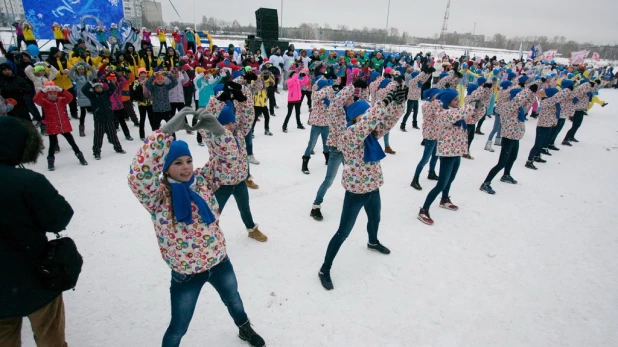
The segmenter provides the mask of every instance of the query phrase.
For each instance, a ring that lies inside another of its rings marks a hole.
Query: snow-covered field
[[[285,93],[277,95],[280,108],[271,122],[272,137],[263,136],[263,121],[256,124],[255,154],[262,164],[250,168],[260,189],[250,191],[253,216],[269,239],[264,245],[248,238],[235,203],[230,201],[221,217],[231,259],[235,267],[245,307],[256,329],[271,346],[431,346],[442,347],[469,346],[618,346],[618,233],[618,187],[615,183],[618,169],[618,91],[602,90],[599,95],[611,104],[603,109],[595,105],[576,137],[582,142],[553,154],[536,172],[523,167],[533,142],[536,120],[529,121],[512,174],[520,183],[514,187],[494,180],[495,197],[479,192],[479,186],[500,155],[482,150],[488,135],[476,137],[472,145],[473,162],[464,159],[451,191],[452,201],[461,208],[457,213],[438,208],[437,200],[431,210],[436,226],[425,226],[415,216],[434,182],[421,177],[422,193],[409,187],[415,167],[422,154],[421,131],[392,131],[391,146],[398,152],[382,160],[386,184],[381,188],[382,216],[379,239],[393,251],[389,257],[367,250],[364,212],[336,259],[332,271],[335,291],[323,290],[317,276],[329,239],[337,230],[344,194],[339,178],[327,194],[323,205],[324,221],[318,223],[309,217],[310,207],[326,171],[320,142],[310,163],[311,175],[300,173],[301,158],[309,137],[309,130],[297,130],[292,119],[289,134],[281,133],[285,104]],[[150,217],[129,190],[126,181],[129,164],[140,143],[120,140],[128,153],[119,156],[105,140],[101,161],[94,161],[91,151],[94,124],[89,114],[85,139],[74,134],[90,165],[82,168],[63,138],[55,172],[48,172],[44,155],[32,169],[44,173],[72,205],[76,213],[66,233],[74,238],[85,260],[77,290],[64,293],[67,317],[67,340],[70,346],[159,346],[170,317],[169,291],[170,271],[160,256]],[[210,286],[205,286],[183,346],[245,346],[218,295]],[[197,165],[208,159],[207,147],[197,147],[194,137],[183,133],[178,137],[189,142]],[[23,327],[24,347],[35,346],[27,323]],[[493,122],[490,118],[482,127],[487,135]],[[302,118],[305,123],[309,112],[304,104]],[[137,139],[138,129],[131,126],[131,134]]]

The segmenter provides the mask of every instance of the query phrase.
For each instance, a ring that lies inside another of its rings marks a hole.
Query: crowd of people
[[[150,41],[144,39],[138,51],[131,43],[114,53],[105,47],[94,58],[82,40],[67,54],[54,46],[44,61],[14,47],[2,48],[8,62],[0,65],[0,114],[10,117],[0,117],[0,159],[4,177],[14,177],[30,170],[7,168],[35,160],[41,145],[40,134],[48,136],[47,154],[48,170],[55,170],[55,156],[59,153],[58,134],[67,140],[82,166],[88,163],[72,137],[71,117],[78,123],[79,137],[86,137],[85,122],[91,112],[94,124],[93,157],[100,161],[104,134],[117,153],[125,153],[116,132],[122,130],[125,141],[134,141],[127,121],[134,124],[143,143],[131,162],[127,185],[151,216],[163,259],[171,269],[171,321],[163,339],[162,346],[178,346],[188,328],[202,287],[207,281],[217,290],[239,331],[239,337],[254,346],[265,346],[263,338],[253,330],[238,291],[236,277],[218,220],[230,196],[234,196],[249,238],[263,243],[269,238],[258,228],[250,208],[248,188],[258,189],[250,174],[251,166],[260,164],[253,152],[253,135],[257,121],[264,122],[264,135],[273,136],[268,122],[278,108],[275,94],[287,91],[287,112],[281,131],[288,134],[288,122],[294,111],[297,129],[306,129],[301,119],[301,104],[307,98],[309,134],[308,144],[302,156],[301,171],[310,175],[309,163],[320,137],[327,171],[308,213],[318,222],[324,219],[321,205],[342,164],[345,194],[339,228],[328,244],[318,276],[324,289],[334,290],[331,271],[335,257],[354,226],[361,208],[367,213],[368,249],[387,255],[391,251],[378,240],[381,208],[380,188],[384,182],[380,161],[388,154],[395,155],[388,134],[397,124],[406,133],[410,114],[412,129],[422,129],[424,150],[412,178],[411,187],[421,191],[421,171],[429,163],[428,179],[436,181],[417,216],[424,224],[435,224],[428,210],[440,194],[439,206],[453,212],[458,210],[449,193],[463,158],[473,161],[471,145],[485,121],[492,118],[495,124],[483,149],[494,153],[493,145],[501,147],[497,162],[480,184],[481,192],[496,194],[491,182],[502,170],[501,183],[518,184],[511,173],[529,118],[536,119],[535,142],[524,168],[534,170],[556,151],[580,141],[575,138],[590,107],[608,105],[596,95],[601,87],[616,87],[616,78],[612,68],[518,59],[433,57],[430,53],[413,55],[405,52],[384,57],[382,52],[347,51],[340,57],[333,51],[272,48],[270,55],[244,49],[193,46],[185,52],[167,46],[162,56],[155,55]],[[54,324],[55,331],[44,338],[64,343],[62,296],[57,293],[24,309],[1,310],[0,344],[16,341],[21,317],[38,314]],[[176,139],[176,133],[183,131],[195,135],[196,144],[208,147],[209,161],[195,169],[188,143]],[[32,234],[64,229],[73,213],[58,192],[54,192],[66,218],[30,228]],[[21,302],[30,298],[23,290],[3,294],[2,301]],[[558,138],[567,119],[573,123],[561,142]],[[13,286],[34,285],[32,280],[25,284],[16,280]],[[0,243],[0,249],[10,249],[10,243]],[[34,177],[50,185],[40,174]],[[28,229],[18,223],[15,230]],[[151,132],[145,131],[148,118]]]

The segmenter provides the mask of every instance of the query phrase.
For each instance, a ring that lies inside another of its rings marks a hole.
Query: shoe
[[[328,165],[329,160],[330,152],[323,152],[325,159],[325,165]]]
[[[186,130],[186,134],[191,135],[193,134],[193,131],[189,130]],[[138,125],[139,127],[139,124]]]
[[[549,144],[548,149],[555,151],[559,151],[561,150],[554,145],[550,145]]]
[[[255,137],[254,133],[253,135],[252,133],[252,139],[256,138]]]
[[[134,139],[130,136],[125,136],[125,139],[129,141],[133,141]]]
[[[285,134],[286,133],[288,132],[287,128],[283,127],[285,128],[282,128],[282,130]]]
[[[55,164],[54,166],[55,161],[55,157],[53,156],[49,156],[47,157],[48,165],[48,170],[50,171],[54,171],[55,169]]]
[[[420,129],[418,126],[418,123],[413,121],[413,129],[421,130]]]
[[[260,187],[254,182],[253,182],[252,178],[247,178],[245,181],[246,184],[248,188],[253,189],[257,189]]]
[[[96,160],[100,160],[101,159],[101,155],[99,154],[94,154],[95,161]]]
[[[471,156],[470,155],[470,154],[465,154],[461,156],[466,159],[472,160],[475,159]]]
[[[273,136],[273,133],[267,130],[266,130],[264,134],[268,136]]]
[[[122,154],[126,154],[126,151],[122,149],[118,150],[115,150],[116,153]]]
[[[608,105],[608,103],[606,102],[602,104],[601,107],[604,107]]]
[[[497,146],[501,146],[501,138],[496,137],[495,140],[494,145]]]
[[[259,165],[261,163],[256,159],[255,159],[254,155],[250,155],[249,158],[248,157],[250,163],[255,165]]]
[[[313,149],[311,152],[311,155],[315,155],[315,153]]]
[[[265,346],[265,342],[262,337],[255,332],[251,326],[250,322],[248,320],[246,323],[239,327],[239,335],[238,335],[241,340],[249,342],[250,345],[254,347],[261,347]]]
[[[42,135],[43,136],[47,136],[46,129],[46,125],[41,123],[40,126],[40,131]]]
[[[323,219],[323,217],[321,213],[321,206],[317,205],[313,205],[311,210],[310,215],[314,220],[318,221],[322,221]]]
[[[40,121],[34,121],[33,124],[35,128],[36,128],[40,127],[41,123]]]
[[[511,184],[515,184],[519,183],[515,180],[509,175],[503,175],[500,180],[502,182],[508,183]]]
[[[485,146],[485,150],[490,151],[488,152],[492,152],[496,151],[492,148],[492,141],[491,140],[487,141],[487,142]]]
[[[78,126],[79,130],[79,136],[81,137],[85,137],[85,125],[80,125]]]
[[[134,127],[139,127],[139,123],[135,122],[133,123],[134,125]],[[193,132],[189,133],[189,131],[186,132],[190,134],[193,134],[191,133]]]
[[[534,164],[533,161],[527,161],[525,165],[525,167],[533,170],[537,170],[537,168]]]
[[[266,242],[268,239],[266,235],[265,235],[259,230],[257,225],[252,229],[247,229],[248,235],[248,237],[260,242]]]
[[[534,158],[534,162],[544,163],[548,162],[547,161],[543,159],[539,156],[535,156]]]
[[[55,150],[55,154],[56,154],[60,153],[60,149],[58,145]]]
[[[76,154],[76,156],[78,159],[80,163],[80,164],[85,166],[88,165],[88,162],[86,161],[82,152],[80,152]]]
[[[198,145],[202,147],[203,147],[206,145],[202,142],[198,142]]]
[[[301,170],[304,174],[310,174],[310,172],[308,168],[308,163],[310,159],[310,157],[308,156],[303,156],[302,159],[303,160]]]
[[[71,114],[71,117],[74,119],[79,119],[79,116],[76,114]]]
[[[275,109],[279,109],[279,108],[276,104],[274,107]],[[276,93],[279,94],[278,90]]]
[[[538,118],[539,114],[536,112],[532,112],[530,116],[532,118],[536,118],[534,119]]]
[[[302,125],[298,125],[297,128],[298,129],[304,130],[307,129],[303,126],[305,125],[300,124]]]
[[[385,147],[385,153],[392,154],[396,154],[396,153],[390,146],[386,146],[388,147]]]
[[[552,156],[552,155],[549,151],[548,149],[542,149],[541,153],[548,156]]]
[[[440,205],[438,205],[442,208],[453,211],[457,211],[458,210],[458,206],[454,205],[450,200],[450,198],[443,198],[442,200],[441,198]]]
[[[330,276],[330,272],[320,270],[318,274],[320,280],[323,287],[327,290],[333,290],[334,288],[331,277]]]
[[[428,175],[428,179],[431,180],[435,180],[435,181],[439,180],[439,176],[434,172],[436,171],[430,171]]]
[[[563,146],[567,146],[571,147],[573,145],[570,143],[566,140],[565,139],[562,143]]]
[[[486,135],[480,131],[481,130],[477,128],[475,132],[475,134],[482,135]]]
[[[572,138],[569,139],[569,142],[573,142],[578,143],[580,142],[576,139],[572,137]]]
[[[423,146],[425,146],[425,139],[423,139],[420,145]]]
[[[400,128],[401,131],[403,132],[407,132],[406,128],[404,128],[406,127],[402,125]]]
[[[276,114],[273,113],[269,115],[272,117],[276,117]]]
[[[420,221],[428,225],[433,225],[434,223],[429,214],[428,210],[421,208],[417,217]]]
[[[490,185],[490,183],[486,182],[481,185],[480,190],[487,193],[494,196],[495,192]]]
[[[414,178],[410,185],[410,186],[419,191],[423,189],[422,188],[419,183],[418,178]]]
[[[384,246],[378,241],[378,243],[377,244],[373,244],[367,243],[367,245],[368,249],[373,250],[386,255],[391,253],[391,252],[388,248]]]

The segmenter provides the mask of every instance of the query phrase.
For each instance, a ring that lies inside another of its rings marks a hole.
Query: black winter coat
[[[24,94],[33,93],[34,90],[25,78],[14,76],[8,77],[0,74],[0,88],[2,97],[6,99],[11,98],[15,99],[17,103],[12,111],[7,115],[27,120],[31,120],[29,114],[24,97]]]
[[[115,121],[115,116],[113,111],[110,97],[114,92],[116,88],[115,84],[109,83],[109,88],[105,90],[100,94],[94,92],[90,83],[86,83],[82,89],[82,93],[89,99],[91,103],[91,107],[93,114],[95,122]]]
[[[35,275],[33,262],[39,258],[48,241],[46,232],[59,232],[65,229],[74,214],[69,204],[42,174],[26,169],[16,167],[23,155],[27,131],[23,128],[4,126],[0,131],[0,179],[3,183],[3,187],[0,191],[0,320],[12,317],[23,317],[31,314],[48,304],[62,292],[43,289]]]

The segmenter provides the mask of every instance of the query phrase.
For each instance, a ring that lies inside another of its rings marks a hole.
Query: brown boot
[[[81,137],[85,137],[85,125],[79,125],[79,136]]]
[[[248,237],[260,242],[266,242],[268,239],[266,235],[265,235],[259,230],[257,225],[252,229],[247,229],[248,233]]]
[[[388,147],[385,147],[385,153],[390,154],[396,154],[396,153],[390,146],[386,146]]]
[[[260,187],[255,183],[253,182],[252,178],[247,178],[245,181],[248,188],[253,189],[257,189]]]

